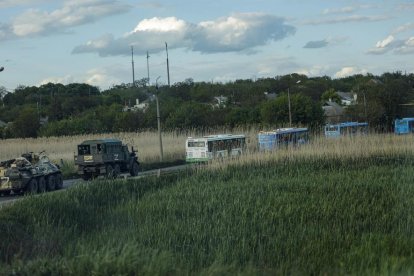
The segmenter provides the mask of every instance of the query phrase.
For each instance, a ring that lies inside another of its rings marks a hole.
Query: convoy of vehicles
[[[37,154],[30,152],[24,154],[20,157],[0,162],[0,194],[21,193],[39,193],[47,191],[51,191],[62,188],[63,182],[62,173],[58,165],[52,163],[43,152]],[[77,153],[74,157],[77,172],[83,179],[87,180],[102,176],[109,178],[115,178],[122,173],[128,173],[132,176],[138,175],[139,165],[136,152],[132,147],[130,151],[127,146],[117,139],[97,139],[95,140],[86,140],[77,146]],[[217,135],[210,135],[198,138],[188,137],[186,144],[186,162],[203,162],[215,159],[240,156],[246,149],[246,136],[242,134],[237,135],[229,134],[221,134]],[[282,128],[271,131],[261,131],[258,135],[258,151],[274,150],[291,145],[296,146],[307,143],[309,139],[309,130],[305,128]],[[368,134],[368,122],[345,122],[337,124],[329,124],[324,127],[325,137],[337,137],[347,135]],[[414,133],[414,118],[403,118],[395,120],[395,134],[401,134]]]
[[[132,176],[138,175],[139,169],[139,164],[136,153],[133,148],[129,152],[128,146],[122,143],[122,141],[115,139],[100,139],[96,140],[86,140],[77,146],[77,155],[74,156],[75,163],[78,167],[77,172],[85,181],[100,176],[104,176],[108,178],[116,178],[122,173],[128,173]]]
[[[283,128],[270,131],[261,131],[258,135],[258,142],[260,151],[268,150],[272,150],[291,145],[295,146],[307,143],[309,140],[309,133],[307,128]]]
[[[325,126],[324,131],[325,137],[331,138],[332,137],[348,136],[366,134],[368,133],[368,123],[366,122],[342,122],[344,123],[334,124],[328,124]]]
[[[21,155],[21,157],[0,162],[0,193],[7,195],[11,193],[29,193],[31,194],[44,192],[62,188],[63,182],[62,173],[58,165],[51,163],[48,157],[43,152],[38,154],[30,152]]]
[[[194,138],[190,137],[186,140],[186,162],[203,162],[211,160],[217,158],[236,157],[241,155],[245,151],[246,143],[246,139],[245,135],[219,134],[221,135],[211,135],[198,138]]]

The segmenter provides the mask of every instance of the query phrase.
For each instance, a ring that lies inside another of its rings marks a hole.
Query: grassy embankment
[[[72,188],[64,192],[46,194],[27,198],[0,210],[0,273],[77,275],[92,274],[210,274],[232,273],[253,274],[414,274],[414,150],[412,136],[376,135],[354,139],[327,140],[319,139],[300,149],[289,149],[269,154],[254,154],[224,163],[214,163],[206,170],[165,177],[134,180],[98,181]]]

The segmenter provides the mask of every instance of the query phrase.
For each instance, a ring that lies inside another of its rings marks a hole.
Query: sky
[[[338,78],[356,74],[370,74],[379,75],[385,72],[400,71],[404,73],[414,73],[414,0],[347,0],[223,0],[219,1],[193,0],[155,1],[103,0],[0,0],[0,67],[6,68],[0,74],[0,85],[11,91],[20,86],[39,86],[49,82],[66,84],[73,83],[86,83],[99,87],[102,91],[119,84],[133,82],[131,48],[133,48],[135,81],[149,76],[151,85],[157,82],[162,85],[167,83],[167,44],[171,85],[191,78],[195,81],[226,82],[238,79],[257,79],[297,73],[311,77],[326,76]]]

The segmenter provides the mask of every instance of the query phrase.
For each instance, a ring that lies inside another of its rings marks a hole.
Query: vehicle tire
[[[11,191],[5,191],[1,192],[1,195],[6,196],[10,195]]]
[[[55,189],[58,190],[58,189],[62,189],[63,185],[63,179],[61,174],[60,173],[56,175],[55,185]]]
[[[132,166],[130,170],[130,175],[133,176],[137,176],[139,172],[139,166],[137,162],[133,162]]]
[[[110,179],[114,178],[114,170],[112,166],[113,165],[107,165],[106,168],[106,176],[109,180]]]
[[[114,176],[112,177],[117,178],[121,173],[121,169],[119,164],[115,164],[114,169]]]
[[[50,191],[54,191],[56,188],[56,183],[54,175],[50,175],[47,179],[47,190]]]
[[[30,180],[26,187],[25,192],[28,194],[35,194],[38,190],[38,184],[37,180],[33,178],[33,179]]]
[[[83,180],[87,181],[93,178],[92,177],[92,176],[89,172],[88,174],[86,173],[81,176]]]
[[[44,177],[40,177],[38,180],[38,191],[39,193],[43,193],[46,192],[46,181]]]

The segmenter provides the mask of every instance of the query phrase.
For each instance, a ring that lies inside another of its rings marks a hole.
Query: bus
[[[239,156],[245,151],[246,145],[246,137],[242,134],[238,135],[226,134],[221,134],[217,135],[212,135],[206,136],[199,138],[188,137],[186,141],[186,162],[205,162],[213,159],[218,158],[234,157]]]
[[[344,123],[334,124],[327,124],[325,127],[324,131],[325,137],[337,137],[341,136],[354,135],[367,134],[368,132],[368,123],[366,122],[342,122]]]
[[[271,131],[261,131],[258,135],[259,150],[261,151],[277,149],[281,147],[285,147],[289,145],[294,145],[294,146],[307,143],[309,140],[308,128],[281,128]]]
[[[404,118],[400,119],[396,119],[394,125],[394,133],[397,134],[405,134],[414,133],[414,118]]]

